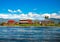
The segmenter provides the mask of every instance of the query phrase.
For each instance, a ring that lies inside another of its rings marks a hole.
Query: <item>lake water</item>
[[[0,42],[60,42],[60,27],[0,27]]]

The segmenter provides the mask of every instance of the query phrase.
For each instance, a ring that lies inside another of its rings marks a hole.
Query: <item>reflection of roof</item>
[[[16,22],[13,20],[8,20],[8,22]]]

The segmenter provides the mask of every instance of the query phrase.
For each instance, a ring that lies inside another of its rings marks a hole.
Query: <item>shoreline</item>
[[[0,26],[1,27],[13,28],[32,28],[36,27],[34,28],[45,27],[56,27],[54,28],[59,27],[60,28],[59,26]]]

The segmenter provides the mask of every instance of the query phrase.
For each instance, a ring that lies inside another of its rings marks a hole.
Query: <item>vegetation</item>
[[[56,24],[55,23],[45,24],[34,23],[32,24],[17,24],[19,25],[14,24],[12,25],[8,25],[1,23],[0,26],[60,26],[60,23]]]
[[[45,19],[48,19],[49,17],[50,16],[45,16]]]

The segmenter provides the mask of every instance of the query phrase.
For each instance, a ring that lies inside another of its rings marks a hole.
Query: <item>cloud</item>
[[[48,14],[50,13],[39,14],[30,12],[27,14],[21,14],[23,13],[19,14],[0,14],[0,18],[9,19],[30,19],[37,20],[35,19],[39,20],[43,20],[45,16],[49,16],[49,18],[59,18],[60,20],[60,15],[59,15],[56,13]],[[9,11],[11,11],[10,9]]]
[[[59,18],[60,20],[60,15],[56,14],[58,13],[54,13],[50,15],[52,19],[53,18]]]
[[[8,8],[8,12],[14,13],[13,12],[13,11],[9,9]]]
[[[8,9],[8,12],[13,13],[19,13],[17,12],[21,13],[23,12],[19,9],[15,10]]]
[[[19,9],[18,8],[17,12],[21,13],[23,12]]]
[[[0,14],[0,18],[9,19],[37,19],[41,17],[39,14],[34,14],[31,12],[27,13],[29,14]]]
[[[59,15],[56,13],[48,14],[50,13],[46,13],[41,15],[42,17],[47,16],[49,16],[49,18],[55,18],[60,19],[60,15]]]
[[[42,17],[49,16],[49,19],[51,17],[49,13],[45,13],[41,15]]]

